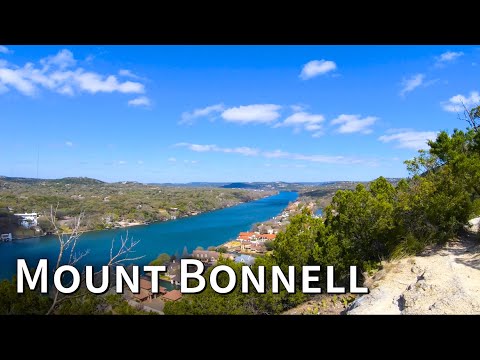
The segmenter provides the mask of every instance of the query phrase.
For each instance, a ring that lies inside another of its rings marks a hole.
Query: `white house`
[[[20,225],[24,227],[25,228],[29,228],[33,226],[37,226],[37,222],[38,214],[36,213],[18,213],[14,215],[20,218],[19,221]]]
[[[7,242],[12,241],[12,234],[10,233],[5,233],[0,235],[0,241]]]

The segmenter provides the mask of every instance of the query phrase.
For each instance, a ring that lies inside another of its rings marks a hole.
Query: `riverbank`
[[[82,229],[80,233],[87,233],[120,229],[130,228],[133,227],[144,226],[178,220],[198,216],[202,214],[206,214],[225,209],[234,207],[242,204],[246,204],[270,197],[278,195],[280,191],[271,191],[257,198],[253,198],[249,200],[245,201],[237,201],[218,208],[214,208],[210,210],[202,212],[203,211],[191,212],[181,216],[177,216],[166,219],[153,221],[127,221],[123,220],[115,222],[112,222],[112,225],[101,228],[89,229]],[[45,232],[35,236],[17,237],[13,236],[13,241],[24,240],[39,238],[55,234]],[[64,231],[63,234],[68,235],[72,233],[71,231]]]
[[[139,242],[135,249],[135,256],[144,256],[140,259],[136,260],[131,264],[142,266],[146,265],[163,253],[181,255],[186,247],[190,253],[199,246],[206,248],[210,246],[217,246],[228,240],[236,237],[240,231],[250,228],[253,224],[267,220],[276,215],[299,195],[295,192],[280,192],[279,194],[235,206],[170,221],[162,221],[148,224],[148,226],[133,226],[128,228],[128,238]],[[28,264],[37,264],[39,259],[47,259],[53,262],[58,255],[58,241],[54,235],[40,237],[0,244],[0,279],[10,279],[16,272],[16,259],[25,258]],[[108,264],[112,239],[116,239],[115,246],[119,247],[120,237],[125,238],[126,229],[119,228],[108,230],[84,232],[77,243],[77,252],[81,252],[89,250],[89,254],[80,260],[77,266],[82,267],[86,265],[99,266]]]

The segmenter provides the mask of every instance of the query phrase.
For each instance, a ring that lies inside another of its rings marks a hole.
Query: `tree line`
[[[291,264],[298,270],[307,265],[335,266],[338,285],[345,285],[349,271],[349,266],[354,265],[367,272],[379,267],[382,260],[418,253],[429,245],[442,244],[461,232],[470,218],[480,215],[480,137],[478,122],[480,115],[480,106],[466,113],[469,126],[466,130],[456,129],[450,134],[445,131],[440,132],[435,140],[428,142],[428,150],[420,150],[418,156],[405,162],[410,175],[409,179],[402,179],[394,186],[382,176],[367,185],[358,184],[354,190],[340,190],[335,193],[329,206],[325,207],[323,218],[316,218],[306,209],[301,213],[291,218],[291,222],[284,232],[278,234],[273,246],[273,255],[257,259],[253,267],[253,272],[258,275],[258,265],[266,266],[267,274],[275,264],[285,269]],[[167,303],[164,310],[166,314],[278,314],[308,299],[307,295],[301,292],[299,275],[298,292],[292,295],[285,293],[273,294],[267,279],[267,294],[258,294],[254,291],[249,294],[242,294],[238,285],[230,294],[221,295],[208,288],[200,294],[186,295],[182,301],[175,303]],[[228,284],[227,275],[219,276],[219,286]],[[241,265],[226,261],[239,274]],[[210,268],[205,275],[208,282]],[[321,284],[325,284],[325,279],[320,278]]]

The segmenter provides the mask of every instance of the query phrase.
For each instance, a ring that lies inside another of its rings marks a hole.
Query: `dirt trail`
[[[386,263],[383,269],[367,280],[366,285],[371,289],[370,294],[361,297],[354,301],[347,309],[347,314],[480,314],[480,243],[474,234],[469,233],[443,246],[428,250],[419,256],[405,258],[401,260]]]

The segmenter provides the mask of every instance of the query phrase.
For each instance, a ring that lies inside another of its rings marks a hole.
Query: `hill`
[[[241,203],[272,195],[274,191],[253,191],[249,189],[225,189],[210,187],[188,187],[149,185],[128,181],[113,183],[109,183],[89,178],[38,179],[0,177],[0,213],[37,212],[42,216],[41,225],[44,231],[49,231],[48,220],[44,217],[50,213],[50,208],[58,206],[57,216],[60,225],[69,228],[72,217],[84,212],[85,216],[83,230],[103,229],[134,224],[173,219],[231,206]],[[11,231],[11,220],[7,229],[0,224],[0,232],[7,230]],[[19,235],[27,237],[31,234],[27,231]]]

